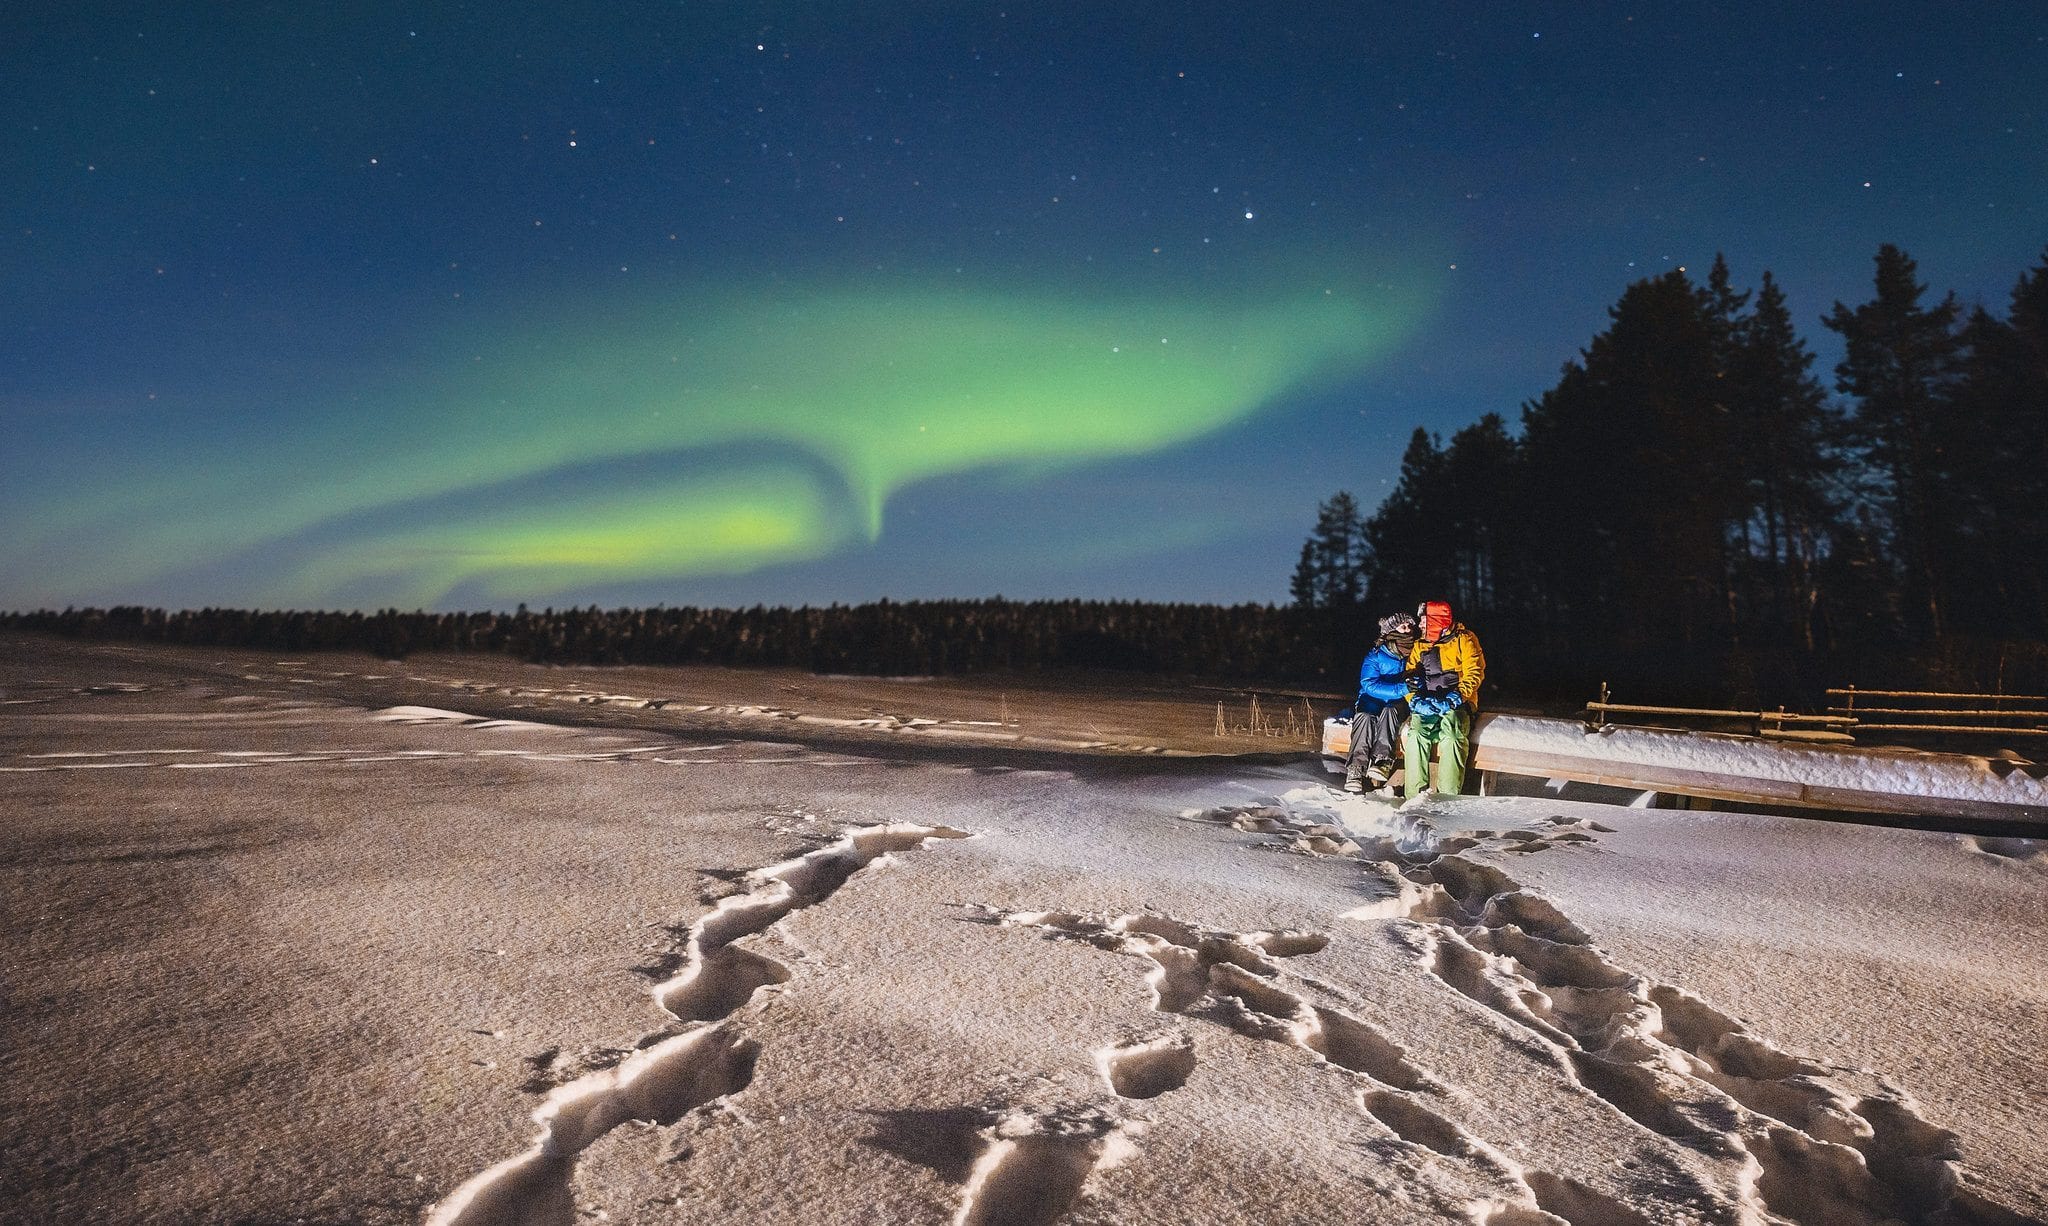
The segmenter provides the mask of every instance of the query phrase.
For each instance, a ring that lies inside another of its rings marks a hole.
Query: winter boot
[[[1347,767],[1344,783],[1344,789],[1347,793],[1362,794],[1364,790],[1364,773],[1358,765],[1352,764]]]
[[[1365,771],[1365,777],[1371,789],[1377,791],[1384,789],[1391,779],[1393,767],[1391,762],[1382,761],[1373,764]]]

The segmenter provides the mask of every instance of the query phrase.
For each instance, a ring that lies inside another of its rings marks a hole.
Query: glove
[[[1431,717],[1441,714],[1440,701],[1434,697],[1426,696],[1415,696],[1410,699],[1409,704],[1410,710],[1413,715],[1424,717]]]
[[[1425,681],[1421,673],[1417,672],[1403,674],[1403,681],[1411,694],[1420,692],[1425,685]]]
[[[1463,705],[1462,692],[1453,690],[1439,698],[1440,714],[1459,708]]]

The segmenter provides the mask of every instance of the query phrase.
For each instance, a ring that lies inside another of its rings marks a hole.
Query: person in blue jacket
[[[1379,620],[1379,638],[1362,663],[1352,725],[1351,744],[1346,767],[1345,790],[1362,794],[1368,782],[1375,791],[1385,786],[1392,776],[1400,726],[1408,713],[1407,661],[1417,637],[1417,622],[1412,614],[1396,613]]]

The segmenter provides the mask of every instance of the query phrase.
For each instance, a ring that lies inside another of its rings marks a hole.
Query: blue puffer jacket
[[[1401,676],[1406,670],[1405,660],[1385,643],[1380,643],[1366,656],[1361,667],[1357,711],[1372,715],[1392,703],[1406,698],[1408,690]]]

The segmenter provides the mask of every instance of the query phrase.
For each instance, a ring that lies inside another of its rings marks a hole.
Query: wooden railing
[[[1611,700],[1608,684],[1602,683],[1599,699],[1586,703],[1586,722],[1591,727],[1618,715],[1706,721],[1743,726],[1752,736],[1842,743],[1875,733],[1878,741],[1916,734],[1942,738],[1999,736],[2048,737],[2048,696],[1963,692],[1844,688],[1829,688],[1827,714],[1800,714],[1781,707],[1775,710],[1747,710],[1620,703]]]
[[[1827,689],[1830,714],[1847,718],[1856,729],[1869,732],[1916,733],[1951,736],[1981,735],[2048,736],[2048,696],[1954,692],[1861,689],[1853,687]]]
[[[1586,722],[1590,726],[1605,722],[1608,715],[1640,715],[1686,719],[1705,719],[1729,723],[1747,724],[1753,736],[1818,741],[1850,741],[1858,724],[1856,716],[1831,712],[1825,715],[1794,713],[1781,706],[1776,710],[1743,710],[1616,703],[1610,700],[1609,686],[1602,682],[1599,700],[1586,703]]]

